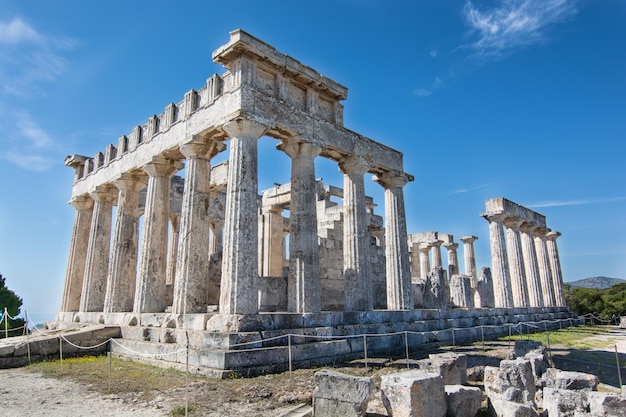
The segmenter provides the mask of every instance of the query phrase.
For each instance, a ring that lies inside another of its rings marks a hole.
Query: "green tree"
[[[4,313],[4,309],[6,306],[7,311],[10,316],[15,317],[19,314],[23,301],[16,293],[6,287],[5,279],[0,272],[0,314]],[[8,321],[8,329],[16,329],[24,326],[24,319],[17,319],[13,320],[6,317]],[[3,321],[0,330],[0,337],[5,338],[5,333],[4,331],[5,327]],[[21,332],[9,332],[9,336],[21,335]]]
[[[626,316],[626,283],[622,283],[605,289],[579,288],[572,288],[568,285],[564,286],[567,305],[571,311],[577,312],[580,315],[585,315],[590,313],[604,317],[612,318],[614,316]]]

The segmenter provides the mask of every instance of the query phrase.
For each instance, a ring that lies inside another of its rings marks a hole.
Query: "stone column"
[[[231,138],[230,145],[229,168],[227,181],[222,272],[222,278],[220,290],[220,314],[256,314],[258,310],[258,178],[257,141],[265,132],[265,126],[245,119],[226,123],[223,128]]]
[[[118,190],[118,201],[112,246],[112,251],[109,264],[106,293],[104,304],[104,313],[132,311],[135,291],[137,268],[138,242],[138,221],[139,191],[146,186],[146,180],[144,175],[140,174],[123,173],[114,183]]]
[[[76,209],[69,254],[61,311],[65,312],[78,311],[80,304],[83,282],[89,237],[94,202],[88,195],[73,198],[69,203]]]
[[[177,257],[180,226],[180,215],[172,212],[170,212],[169,221],[170,219],[170,231],[168,237],[167,265],[166,284],[166,306],[173,306],[173,301],[174,284],[175,280]]]
[[[111,238],[112,206],[115,196],[108,184],[97,188],[89,194],[95,203],[92,217],[83,282],[79,312],[102,312],[104,308],[104,302],[108,269]]]
[[[542,293],[541,284],[534,238],[534,230],[538,227],[530,223],[526,222],[520,226],[522,246],[522,253],[524,261],[525,275],[527,279],[527,288],[529,296],[529,307],[543,307],[544,303]]]
[[[387,310],[408,310],[414,308],[409,259],[406,224],[406,218],[403,188],[411,179],[405,174],[395,173],[387,173],[374,179],[385,188],[385,253],[386,275],[387,303]]]
[[[224,225],[222,222],[212,221],[210,225],[209,253],[210,256],[218,255],[218,254],[222,253],[223,233],[222,233]]]
[[[443,241],[439,240],[437,240],[431,243],[432,250],[431,248],[432,258],[432,264],[431,268],[433,269],[438,268],[443,268],[441,252],[441,247],[443,243]]]
[[[368,242],[369,234],[366,213],[364,179],[364,175],[370,167],[363,159],[356,157],[349,157],[340,162],[339,167],[344,176],[344,190],[343,207],[344,211],[343,226],[343,257],[344,263],[343,268],[346,293],[346,300],[345,307],[346,311],[368,311],[373,309],[373,298],[369,275],[368,252]]]
[[[411,274],[412,278],[418,278],[422,277],[420,266],[420,257],[419,244],[413,243],[411,247],[410,257],[411,267]],[[414,279],[411,281],[415,281]]]
[[[166,283],[167,265],[166,261],[168,237],[168,223],[170,211],[170,191],[171,177],[183,167],[182,163],[158,156],[142,168],[149,176],[148,181],[140,256],[134,305],[134,313],[145,313],[164,312],[166,305]]]
[[[448,272],[450,279],[455,275],[459,274],[457,250],[459,245],[456,243],[444,243],[444,247],[446,248],[447,252],[448,268]]]
[[[472,281],[472,288],[476,288],[478,279],[475,256],[474,247],[473,242],[479,238],[475,236],[464,236],[459,238],[459,239],[463,244],[464,261],[465,275],[470,276]]]
[[[321,293],[318,237],[317,230],[316,195],[316,188],[314,159],[321,151],[320,147],[313,144],[292,140],[287,142],[283,141],[278,147],[292,158],[291,177],[290,227],[288,297],[288,310],[294,312],[316,313],[321,311]]]
[[[547,250],[546,239],[546,235],[550,230],[543,227],[539,227],[534,231],[535,239],[535,247],[537,255],[542,294],[545,307],[552,307],[556,306],[555,292],[554,292],[552,275],[550,267],[550,263]]]
[[[527,278],[526,278],[520,239],[520,231],[519,226],[525,221],[512,218],[507,218],[504,223],[507,228],[507,236],[508,248],[507,253],[511,279],[511,285],[513,297],[513,306],[525,308],[529,306],[527,283]]]
[[[494,290],[495,308],[508,308],[513,307],[513,303],[509,270],[507,259],[507,254],[506,245],[503,222],[507,214],[499,214],[495,215],[489,215],[485,217],[489,222],[490,240],[490,244],[492,260],[492,270]]]
[[[419,243],[419,256],[420,262],[421,278],[426,279],[431,270],[430,262],[430,258],[429,256],[431,248],[430,244],[426,243]]]
[[[282,214],[283,208],[278,206],[271,206],[262,208],[260,227],[262,227],[261,232],[261,239],[259,243],[259,250],[261,251],[260,262],[260,275],[266,277],[283,277],[284,247],[284,232],[285,226]]]
[[[566,307],[566,302],[563,289],[563,279],[556,239],[561,236],[561,232],[552,231],[546,234],[546,244],[551,268],[556,304],[556,306],[562,307]]]
[[[206,312],[208,302],[209,250],[208,245],[209,233],[210,180],[211,168],[210,161],[213,156],[224,149],[225,145],[220,142],[209,142],[193,141],[180,146],[180,151],[186,158],[185,184],[182,203],[174,290],[172,312],[178,315],[182,314]]]

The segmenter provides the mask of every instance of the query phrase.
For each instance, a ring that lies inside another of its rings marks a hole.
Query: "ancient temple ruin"
[[[213,53],[213,60],[225,67],[226,73],[209,77],[202,88],[188,91],[180,102],[171,104],[93,157],[69,155],[64,162],[75,170],[71,201],[76,211],[61,310],[55,325],[60,327],[89,322],[121,326],[121,342],[138,351],[162,354],[164,361],[181,362],[180,356],[166,357],[179,346],[191,345],[196,350],[191,363],[199,369],[267,369],[287,363],[285,347],[289,346],[289,361],[313,364],[358,356],[366,347],[348,336],[399,331],[433,332],[411,336],[411,344],[445,340],[451,336],[437,331],[452,326],[474,332],[470,326],[570,316],[562,301],[561,276],[554,233],[546,233],[545,217],[501,198],[487,202],[493,261],[493,284],[489,268],[477,269],[473,246],[476,236],[459,237],[463,245],[463,274],[453,235],[436,231],[407,234],[403,191],[413,177],[405,171],[402,153],[343,127],[343,105],[348,89],[239,29],[234,31],[228,42]],[[277,140],[277,150],[291,157],[291,181],[258,193],[257,140],[264,135]],[[315,157],[333,160],[343,174],[343,184],[324,184],[315,174]],[[376,203],[365,194],[364,175],[369,172],[384,189],[384,210],[376,213]],[[381,338],[370,349],[391,349],[398,338]],[[294,352],[281,335],[303,334]],[[229,159],[216,165],[211,160],[228,146]],[[508,228],[508,252],[502,224]],[[442,257],[442,246],[446,251],[446,269]],[[184,179],[176,175],[184,166]]]

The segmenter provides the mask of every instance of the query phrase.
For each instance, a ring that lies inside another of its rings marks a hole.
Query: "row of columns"
[[[492,259],[492,270],[494,285],[494,294],[496,307],[562,307],[566,305],[563,290],[563,282],[557,245],[556,240],[561,234],[539,225],[509,215],[505,213],[484,216],[489,222],[491,255]]]
[[[453,242],[451,237],[448,241],[436,240],[428,242],[414,243],[414,258],[412,263],[413,275],[420,278],[425,279],[430,271],[437,267],[443,267],[442,262],[441,247],[443,246],[447,251],[448,276],[450,277],[460,273],[458,255],[457,251],[460,244]],[[463,236],[458,239],[463,243],[464,265],[464,275],[471,277],[472,287],[476,288],[477,280],[476,264],[474,248],[474,241],[478,239],[476,236]]]
[[[182,162],[158,156],[137,172],[124,173],[114,183],[100,186],[87,196],[76,197],[70,202],[77,209],[71,244],[62,311],[163,312],[168,305],[167,283],[173,284],[172,313],[179,314],[206,311],[209,268],[210,182],[211,158],[224,149],[223,143],[215,141],[193,140],[179,147],[187,162],[184,192],[180,219],[170,216],[169,197],[171,177],[183,167]],[[263,125],[247,120],[228,122],[222,127],[230,139],[229,171],[227,180],[222,252],[222,274],[219,299],[220,314],[256,314],[258,310],[258,200],[257,140],[266,132]],[[278,147],[292,158],[290,262],[288,285],[289,311],[315,313],[321,310],[317,232],[314,158],[322,152],[319,146],[296,139],[284,139]],[[364,175],[371,167],[359,156],[349,156],[338,163],[344,175],[344,276],[346,284],[346,311],[372,310],[373,306],[372,290],[369,281],[367,254],[368,230],[365,200]],[[408,256],[403,187],[410,179],[405,173],[388,173],[375,178],[385,189],[386,224],[387,296],[389,309],[410,309],[413,305]],[[138,252],[139,218],[139,191],[147,185],[141,248]],[[114,230],[111,238],[112,207],[116,199],[118,204]],[[211,246],[219,246],[213,229]],[[168,240],[168,223],[171,219],[172,225]]]

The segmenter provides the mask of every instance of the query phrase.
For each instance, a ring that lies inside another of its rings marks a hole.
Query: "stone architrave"
[[[105,185],[96,188],[90,195],[94,203],[84,275],[79,312],[102,312],[104,308],[104,302],[108,269],[111,238],[112,206],[116,196],[111,190],[111,186]]]
[[[181,146],[180,151],[187,159],[185,178],[185,183],[181,213],[180,225],[172,310],[173,314],[182,314],[206,312],[208,301],[209,255],[209,222],[211,159],[214,155],[225,149],[225,144],[215,141],[193,141]]]
[[[477,273],[475,255],[474,246],[473,242],[479,238],[475,236],[463,236],[458,239],[463,243],[464,264],[465,270],[465,275],[472,277],[472,287],[476,288],[478,277]]]
[[[538,227],[528,222],[526,222],[520,226],[522,246],[522,254],[524,259],[525,275],[527,279],[527,288],[529,296],[529,307],[543,307],[544,305],[538,264],[537,259],[537,253],[535,249],[534,231]]]
[[[166,290],[168,226],[170,207],[170,195],[171,177],[183,167],[182,163],[162,157],[154,157],[150,163],[146,164],[143,168],[148,175],[148,180],[142,238],[134,305],[133,311],[137,313],[149,313],[161,312],[165,310],[167,301]]]
[[[70,203],[76,210],[70,247],[61,311],[68,312],[79,310],[87,253],[92,214],[94,203],[90,196],[80,196],[72,199]]]
[[[385,245],[386,273],[387,303],[387,310],[393,310],[412,309],[414,305],[408,251],[408,238],[406,228],[406,220],[403,187],[412,179],[405,174],[401,175],[396,173],[378,176],[374,179],[385,188],[385,230],[386,234]]]
[[[554,294],[553,282],[546,242],[546,235],[550,230],[546,228],[540,227],[534,231],[535,239],[535,247],[537,255],[542,294],[545,307],[552,307],[556,306],[555,293]]]
[[[431,245],[427,243],[419,243],[419,256],[420,264],[421,278],[426,279],[431,271],[430,258],[429,256],[431,248]]]
[[[483,308],[492,308],[495,306],[494,293],[493,282],[490,269],[487,267],[482,267],[478,280],[475,295],[475,306]]]
[[[104,304],[104,313],[121,312],[130,312],[133,308],[136,280],[138,248],[138,223],[139,191],[147,185],[145,175],[139,174],[124,173],[114,184],[118,190],[118,200],[111,253],[107,281],[107,286]]]
[[[527,283],[521,246],[520,230],[519,228],[523,221],[515,218],[507,218],[504,223],[507,229],[507,237],[508,247],[507,251],[509,267],[511,279],[511,286],[513,297],[513,306],[523,308],[529,307]]]
[[[447,251],[448,269],[448,273],[449,277],[459,274],[458,261],[457,250],[459,246],[457,243],[444,243],[443,247],[445,247]]]
[[[431,248],[432,258],[432,263],[431,268],[434,269],[439,267],[443,267],[442,260],[441,251],[441,247],[443,243],[443,241],[439,240],[437,240],[431,243],[432,249]]]
[[[290,223],[288,298],[288,310],[292,312],[309,313],[316,313],[321,311],[320,266],[317,228],[315,167],[314,163],[315,157],[322,151],[319,146],[309,143],[293,140],[280,143],[279,149],[283,150],[292,160],[291,169],[291,184]]]
[[[562,307],[566,307],[566,302],[563,289],[563,279],[556,239],[561,236],[560,232],[552,231],[546,234],[546,245],[550,263],[556,302],[556,306]]]
[[[344,175],[344,193],[343,206],[344,210],[343,229],[343,258],[344,262],[343,269],[346,296],[345,311],[369,311],[373,309],[373,298],[370,280],[368,257],[368,239],[369,233],[366,214],[364,176],[370,166],[362,159],[357,157],[350,157],[343,160],[339,165],[341,171]]]
[[[225,124],[222,128],[230,137],[230,146],[229,165],[226,194],[225,217],[222,266],[222,279],[220,287],[220,313],[241,315],[256,314],[258,310],[258,171],[258,140],[265,132],[265,126],[249,120],[237,120]]]
[[[492,269],[495,307],[500,308],[508,308],[513,307],[513,302],[509,269],[507,259],[506,243],[503,222],[507,215],[505,214],[486,215],[485,217],[489,222],[490,240],[490,244],[492,260]]]

